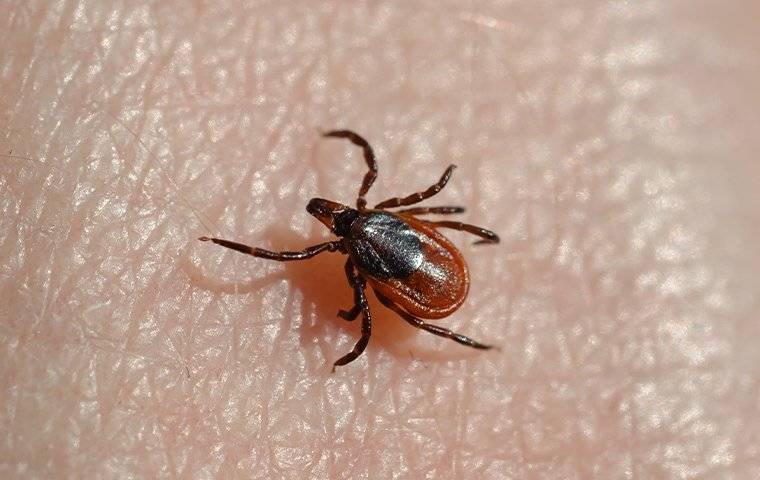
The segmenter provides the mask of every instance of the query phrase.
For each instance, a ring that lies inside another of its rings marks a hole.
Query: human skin
[[[760,478],[760,409],[758,327],[759,136],[758,3],[691,1],[250,2],[3,2],[0,24],[0,259],[0,478]],[[426,205],[466,205],[461,220],[496,230],[503,243],[476,247],[465,233],[447,232],[470,263],[471,296],[455,314],[437,323],[501,348],[479,352],[412,329],[369,295],[374,316],[373,335],[364,356],[331,374],[331,365],[358,341],[359,322],[348,323],[334,314],[352,303],[341,254],[327,253],[307,262],[281,264],[245,256],[195,239],[209,234],[272,249],[294,250],[332,238],[304,209],[310,197],[353,203],[366,168],[357,148],[342,140],[319,138],[318,129],[349,128],[364,134],[376,149],[381,170],[369,203],[427,188],[451,162],[459,166],[447,188]]]

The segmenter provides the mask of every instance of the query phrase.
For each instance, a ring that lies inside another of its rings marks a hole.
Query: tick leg
[[[275,252],[255,247],[251,247],[243,244],[227,240],[202,236],[198,238],[201,241],[210,241],[214,243],[230,249],[257,257],[262,258],[279,261],[288,261],[309,259],[325,251],[333,252],[341,250],[341,241],[335,241],[327,242],[308,247],[301,251],[289,251]]]
[[[495,347],[489,345],[483,344],[463,335],[454,332],[448,329],[432,324],[427,323],[410,314],[386,297],[379,293],[375,289],[375,294],[382,304],[395,312],[414,327],[422,329],[435,335],[450,339],[463,345],[478,349],[488,350]]]
[[[355,289],[357,297],[357,304],[360,305],[363,313],[363,319],[361,329],[361,337],[354,347],[353,350],[336,361],[333,366],[333,372],[335,371],[335,367],[345,365],[353,361],[363,353],[368,343],[371,333],[371,314],[364,289],[365,288]]]
[[[433,185],[426,190],[421,192],[418,192],[403,198],[399,197],[388,199],[376,205],[375,208],[378,209],[392,208],[394,207],[411,205],[420,202],[437,194],[448,183],[453,171],[457,167],[454,165],[450,165],[446,170],[437,183]]]
[[[338,310],[338,316],[348,321],[352,321],[356,319],[363,309],[358,305],[354,305],[349,311],[343,310]]]
[[[438,214],[457,214],[465,212],[465,208],[458,206],[441,206],[437,207],[416,207],[405,209],[398,210],[393,213],[403,213],[411,215]]]
[[[499,243],[500,240],[497,234],[489,230],[472,225],[454,221],[435,221],[431,222],[426,222],[426,223],[435,227],[444,228],[448,228],[467,232],[482,238],[482,240],[476,241],[475,244],[484,244],[488,243],[493,244]]]
[[[366,283],[364,279],[356,274],[354,265],[352,260],[349,258],[345,265],[345,273],[349,283],[352,287],[354,292],[354,305],[350,311],[342,310],[338,310],[338,316],[346,320],[351,321],[355,320],[362,310],[361,299]]]
[[[325,137],[345,138],[363,149],[365,160],[369,169],[364,178],[361,186],[357,200],[357,209],[364,210],[366,206],[366,201],[365,196],[374,182],[377,176],[378,169],[375,155],[372,148],[369,144],[366,139],[354,132],[349,130],[335,130],[321,134]]]

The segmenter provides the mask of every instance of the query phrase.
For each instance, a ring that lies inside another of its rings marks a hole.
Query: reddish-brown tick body
[[[412,249],[397,248],[397,252],[416,264],[410,274],[391,277],[377,274],[370,268],[363,268],[360,258],[351,258],[374,289],[416,317],[428,319],[436,319],[448,316],[461,306],[465,299],[469,290],[469,276],[467,267],[461,254],[449,240],[432,227],[411,216],[400,214],[397,218],[405,224],[416,244]],[[375,213],[371,210],[370,215],[393,215],[389,213]],[[403,227],[395,227],[406,234]]]
[[[461,306],[469,291],[469,276],[467,267],[461,254],[448,239],[439,232],[437,228],[450,228],[465,231],[482,238],[477,243],[498,243],[499,237],[489,230],[459,222],[422,220],[417,215],[463,213],[463,207],[420,207],[391,211],[386,209],[415,204],[438,193],[448,181],[455,166],[449,166],[438,182],[424,191],[400,198],[393,198],[377,204],[373,209],[366,208],[365,196],[377,175],[377,164],[372,149],[362,137],[349,130],[325,132],[324,136],[346,138],[362,148],[369,169],[361,186],[356,209],[324,199],[312,198],[306,209],[342,239],[316,245],[297,252],[274,252],[218,238],[200,237],[201,241],[209,241],[257,257],[281,261],[300,260],[309,258],[326,251],[337,251],[349,255],[345,267],[346,276],[354,291],[355,304],[351,310],[338,312],[339,316],[351,322],[363,313],[362,335],[353,350],[334,363],[334,367],[349,363],[358,357],[365,349],[371,333],[371,315],[365,293],[367,282],[381,302],[414,326],[473,348],[488,349],[492,347],[446,329],[423,321],[421,319],[439,319],[449,315]]]

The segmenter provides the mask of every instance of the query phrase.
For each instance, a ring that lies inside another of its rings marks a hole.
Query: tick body
[[[433,228],[411,216],[373,210],[366,213],[366,217],[356,222],[356,226],[349,245],[349,255],[361,274],[365,276],[373,289],[393,301],[414,316],[430,319],[441,318],[449,315],[463,303],[469,290],[469,277],[467,267],[459,251],[442,235]]]
[[[413,326],[477,349],[488,349],[492,347],[421,319],[438,319],[448,316],[462,305],[469,290],[469,273],[462,255],[438,229],[446,228],[464,231],[481,238],[475,243],[499,243],[499,237],[489,230],[455,221],[431,221],[419,217],[429,214],[447,215],[465,212],[463,207],[418,207],[390,210],[418,203],[438,193],[447,183],[455,167],[450,165],[438,181],[426,190],[403,197],[395,197],[377,204],[374,208],[367,208],[365,197],[377,175],[377,165],[373,151],[366,140],[354,132],[346,130],[336,130],[322,134],[326,137],[346,138],[363,149],[364,157],[369,169],[361,185],[355,208],[320,198],[311,199],[306,210],[328,227],[339,239],[309,247],[299,252],[274,252],[218,238],[200,237],[201,241],[211,241],[222,246],[257,257],[280,261],[304,260],[324,252],[339,252],[348,256],[345,266],[346,277],[354,293],[354,306],[349,310],[340,310],[337,315],[351,322],[362,315],[362,335],[353,350],[336,361],[333,368],[347,364],[356,359],[365,349],[370,338],[372,318],[366,296],[366,287],[370,286],[381,303],[395,312]]]

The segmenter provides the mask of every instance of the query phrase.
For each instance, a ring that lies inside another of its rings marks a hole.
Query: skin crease
[[[264,2],[6,2],[0,30],[0,208],[0,478],[759,478],[760,470],[758,279],[758,63],[757,2],[674,1]],[[359,150],[345,141],[318,138],[317,128],[351,128],[366,136],[378,153],[380,174],[369,203],[427,188],[451,162],[460,165],[447,188],[424,205],[465,204],[469,212],[455,218],[496,230],[502,244],[473,247],[466,233],[446,233],[462,250],[472,273],[471,295],[459,311],[439,324],[502,348],[482,353],[412,329],[372,299],[374,333],[364,356],[331,376],[330,364],[353,347],[360,325],[335,318],[337,309],[350,307],[352,296],[343,276],[343,256],[328,253],[300,265],[266,262],[194,240],[209,233],[271,249],[297,249],[329,239],[325,228],[303,210],[313,195],[353,203],[365,168]]]

